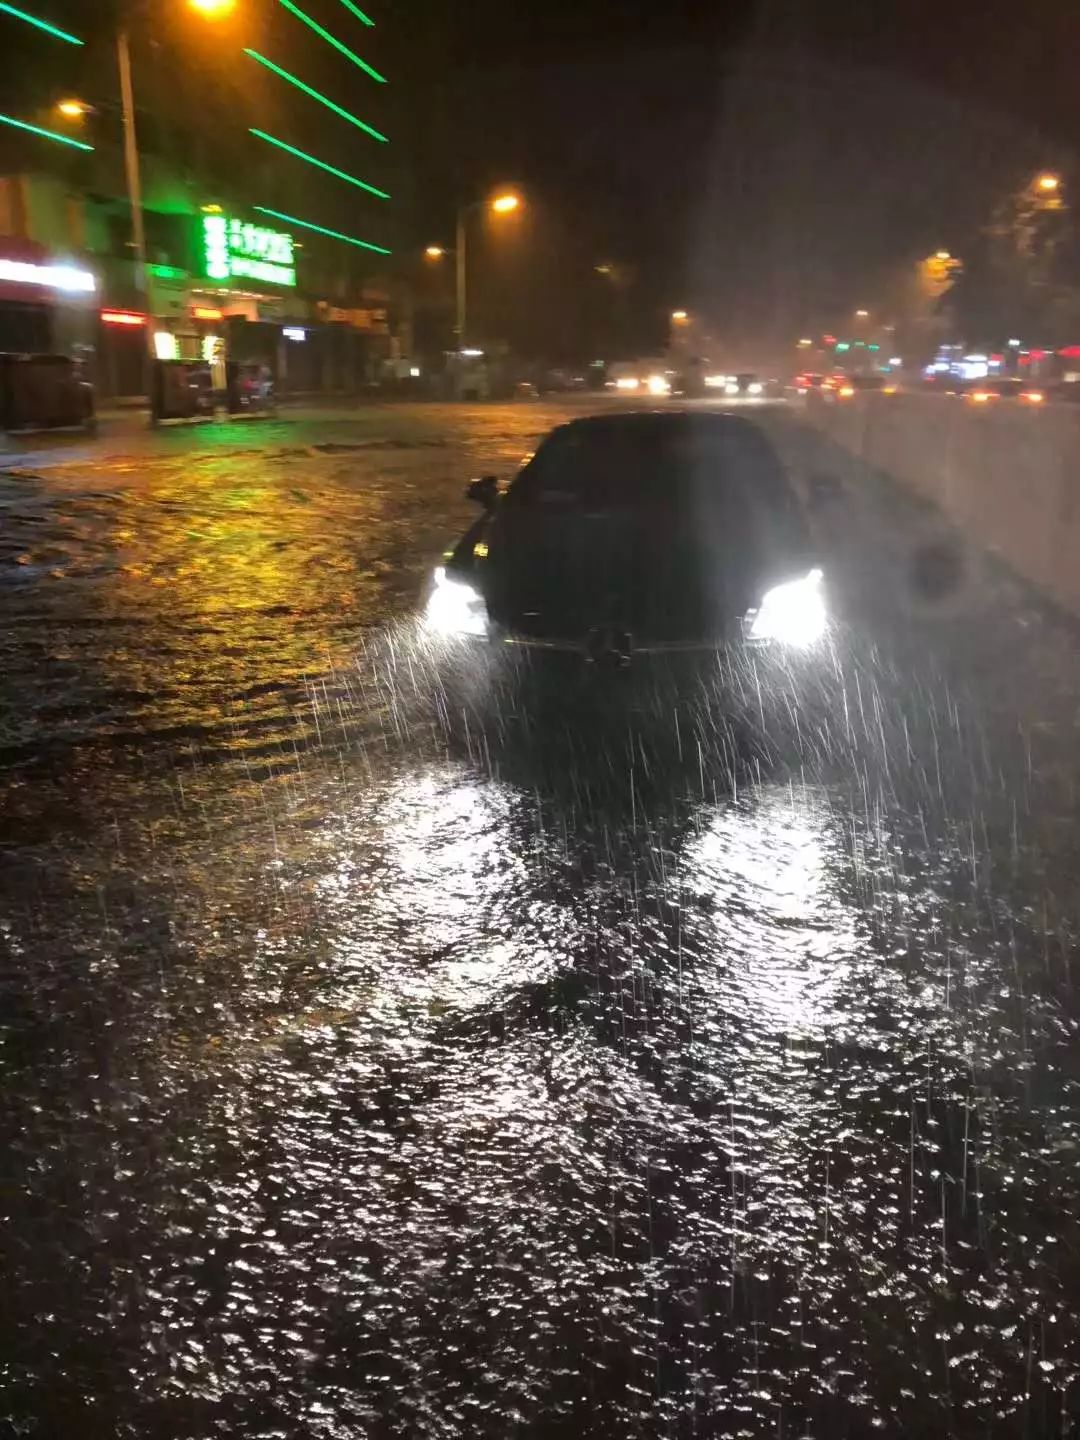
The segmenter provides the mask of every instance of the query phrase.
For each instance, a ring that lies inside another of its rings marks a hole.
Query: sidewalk
[[[363,421],[389,408],[369,398],[343,397],[339,398],[283,400],[274,415],[217,416],[212,420],[170,422],[151,427],[149,407],[110,407],[98,410],[96,434],[75,430],[43,431],[9,434],[0,432],[0,473],[73,464],[96,463],[116,456],[167,455],[186,450],[200,451],[283,442],[297,424],[319,423],[338,424]]]

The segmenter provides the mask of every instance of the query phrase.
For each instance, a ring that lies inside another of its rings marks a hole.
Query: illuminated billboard
[[[293,238],[291,234],[241,220],[218,213],[204,213],[201,218],[203,272],[208,279],[226,283],[232,280],[252,281],[294,289],[296,281]]]

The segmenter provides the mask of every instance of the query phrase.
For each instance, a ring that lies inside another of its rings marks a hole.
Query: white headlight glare
[[[726,396],[737,396],[739,393],[739,387],[737,383],[731,382],[730,381],[725,384],[724,389]]]
[[[762,382],[750,382],[747,388],[750,395],[758,396],[762,394],[764,388]]]
[[[823,572],[814,568],[805,577],[776,586],[766,592],[758,609],[751,614],[748,633],[751,640],[773,641],[799,648],[809,647],[821,638],[827,629],[827,613],[822,588]]]
[[[442,566],[434,571],[434,584],[425,609],[424,620],[428,629],[441,636],[486,636],[488,628],[486,608],[483,598],[475,588],[464,582],[450,579]]]

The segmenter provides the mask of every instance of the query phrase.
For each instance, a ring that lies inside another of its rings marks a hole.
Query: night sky
[[[873,4],[848,0],[698,4],[600,0],[527,6],[475,0],[466,5],[414,0],[391,16],[414,104],[418,229],[444,240],[454,197],[508,178],[528,187],[531,209],[510,234],[492,237],[481,297],[492,326],[574,351],[577,334],[607,302],[592,265],[615,260],[631,275],[632,343],[648,348],[672,305],[693,306],[721,332],[739,337],[831,327],[857,304],[874,305],[897,265],[944,245],[959,254],[999,194],[1037,166],[1053,165],[1069,176],[1080,119],[1073,65],[1080,50],[1080,8],[1067,3]]]
[[[177,0],[138,0],[137,84],[139,103],[201,128],[193,168],[222,171],[238,202],[260,198],[394,247],[393,267],[428,299],[449,303],[450,275],[423,265],[425,243],[452,244],[455,204],[508,180],[529,198],[525,214],[474,236],[470,295],[478,326],[533,353],[580,358],[594,345],[636,354],[659,348],[670,309],[686,306],[735,341],[835,328],[857,305],[880,306],[897,267],[943,245],[961,256],[997,198],[1038,167],[1053,166],[1070,182],[1080,127],[1075,67],[1080,50],[1080,8],[1074,0],[874,3],[870,0],[546,0],[368,0],[377,27],[365,30],[337,0],[303,0],[313,17],[352,39],[390,78],[378,87],[269,0],[238,0],[236,29],[215,36]],[[27,115],[69,89],[113,91],[113,1],[51,0],[48,14],[86,34],[93,43],[81,54],[9,21],[3,33],[18,50],[9,71],[11,109]],[[238,56],[244,43],[261,45],[391,136],[390,146],[375,145]],[[393,193],[387,206],[260,146],[246,134],[249,124],[262,124]],[[0,140],[21,155],[26,142],[10,134]],[[595,273],[600,263],[615,265],[616,280]]]

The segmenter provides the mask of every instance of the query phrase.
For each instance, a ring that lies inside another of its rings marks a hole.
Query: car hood
[[[813,561],[800,545],[760,542],[697,523],[693,517],[650,510],[600,510],[589,512],[500,514],[486,532],[487,553],[476,568],[476,580],[486,599],[491,620],[511,631],[529,637],[563,640],[581,640],[598,627],[613,627],[643,642],[681,642],[724,637],[738,630],[742,619],[771,585],[806,572]]]

